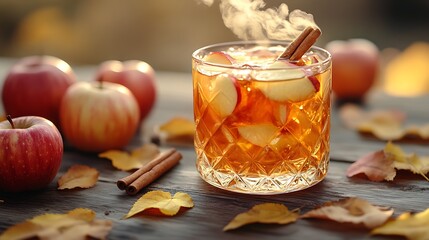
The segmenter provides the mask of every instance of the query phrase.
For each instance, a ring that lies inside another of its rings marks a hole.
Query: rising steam
[[[265,9],[265,4],[264,0],[220,0],[219,6],[225,26],[227,27],[242,40],[293,40],[306,26],[316,26],[312,15],[299,10],[294,10],[290,13],[288,6],[283,3],[277,8],[269,8]],[[209,6],[213,4],[214,0],[200,0],[205,4]]]

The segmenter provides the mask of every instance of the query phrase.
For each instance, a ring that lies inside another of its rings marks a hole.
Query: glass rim
[[[192,53],[192,59],[196,61],[201,64],[205,64],[211,66],[224,68],[235,69],[239,68],[238,66],[207,62],[197,56],[197,55],[205,50],[212,48],[230,46],[237,45],[235,46],[256,45],[254,46],[261,45],[275,45],[275,44],[279,45],[286,46],[291,43],[291,41],[269,40],[252,40],[250,41],[235,41],[223,42],[207,45],[199,48]],[[292,65],[287,68],[282,67],[278,68],[262,69],[265,70],[275,70],[286,69],[307,68],[311,68],[325,65],[332,61],[332,56],[330,52],[323,48],[314,45],[308,50],[316,50],[325,54],[326,54],[326,58],[319,62],[301,66],[297,65]]]

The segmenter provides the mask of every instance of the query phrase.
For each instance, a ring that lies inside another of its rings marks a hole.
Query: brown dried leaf
[[[371,229],[375,227],[379,226],[385,223],[392,215],[394,211],[393,210],[375,206],[371,204],[365,200],[358,198],[349,198],[334,202],[329,202],[325,203],[322,207],[312,210],[302,215],[301,218],[312,218],[327,219],[342,223],[346,222],[356,224],[362,224],[366,227]]]
[[[405,113],[397,110],[374,110],[368,111],[357,105],[353,104],[345,104],[340,108],[339,113],[341,119],[344,125],[351,129],[359,129],[360,126],[364,124],[375,124],[385,126],[394,127],[398,127],[402,125],[406,118]]]
[[[380,150],[381,151],[374,152],[364,156],[352,164],[350,166],[347,170],[347,176],[352,177],[359,174],[364,174],[372,181],[377,181],[377,182],[385,180],[389,181],[393,180],[396,175],[396,171],[394,165],[393,158],[387,158],[384,151]]]
[[[99,154],[98,156],[102,158],[106,158],[111,160],[113,166],[120,170],[127,171],[140,168],[156,157],[160,152],[159,148],[154,144],[145,144],[140,147],[133,150],[129,153],[124,151],[114,150],[110,150]]]
[[[149,209],[158,209],[163,215],[172,216],[177,214],[182,207],[187,208],[193,208],[194,204],[191,197],[187,194],[182,192],[177,192],[172,198],[170,192],[158,191],[150,191],[144,195],[135,202],[133,206],[125,217],[128,218]]]
[[[429,140],[429,124],[404,126],[406,116],[403,112],[396,110],[365,110],[359,106],[352,104],[347,104],[340,108],[339,114],[343,124],[349,128],[357,131],[363,135],[374,137],[380,140],[389,141],[397,140],[414,141],[425,141]]]
[[[347,176],[352,177],[359,174],[364,174],[372,181],[381,181],[385,180],[389,181],[393,180],[396,175],[396,170],[409,170],[415,174],[419,174],[429,181],[429,179],[426,175],[429,171],[429,157],[420,157],[415,154],[405,154],[400,147],[390,142],[388,142],[383,150],[371,153],[359,159],[351,165],[347,170]]]
[[[283,204],[269,203],[264,203],[253,206],[249,211],[239,214],[229,223],[223,228],[223,231],[233,230],[248,224],[255,223],[265,223],[269,224],[271,223],[282,224],[286,224],[294,222],[298,219],[299,215],[298,211],[289,211],[287,207]]]
[[[155,134],[159,140],[163,143],[171,144],[186,145],[192,145],[193,143],[195,131],[195,125],[194,121],[181,117],[176,117],[159,126],[155,128]]]
[[[13,226],[8,229],[0,235],[0,240],[7,240],[37,238],[49,240],[54,239],[62,239],[66,240],[71,239],[85,239],[89,238],[100,239],[105,239],[112,227],[111,221],[95,219],[95,212],[89,209],[77,208],[65,214],[43,214]]]
[[[94,168],[84,165],[72,165],[67,171],[64,175],[59,178],[58,183],[58,189],[61,190],[65,189],[82,188],[90,188],[94,186],[98,180],[99,172]]]
[[[372,230],[371,234],[376,235],[374,234],[387,235],[398,235],[406,237],[409,239],[418,240],[425,240],[429,239],[429,208],[424,211],[416,214],[406,213],[401,214],[396,220],[390,221],[383,225]]]
[[[412,126],[404,127],[395,125],[391,125],[379,123],[364,123],[358,127],[358,131],[363,134],[372,135],[377,138],[381,140],[390,141],[396,140],[415,141],[425,141],[429,140],[429,124],[422,125],[418,126]]]

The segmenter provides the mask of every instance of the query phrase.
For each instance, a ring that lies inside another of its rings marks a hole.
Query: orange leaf
[[[160,212],[165,215],[170,216],[176,215],[182,207],[189,208],[193,208],[194,204],[191,197],[187,193],[177,192],[172,198],[170,192],[158,191],[150,191],[144,195],[135,202],[133,206],[125,217],[128,218],[146,210],[153,209],[159,209]]]
[[[161,142],[165,143],[183,145],[192,145],[193,143],[195,131],[195,125],[194,121],[181,117],[176,117],[163,124],[156,128],[155,129],[155,133]]]
[[[359,174],[364,174],[372,181],[377,181],[377,182],[385,180],[391,181],[396,175],[396,171],[394,167],[393,159],[387,158],[384,151],[380,150],[381,151],[374,152],[362,157],[352,164],[347,170],[347,176],[352,177]]]
[[[397,219],[390,221],[383,225],[379,227],[374,229],[370,234],[391,235],[398,235],[407,237],[408,239],[419,240],[425,240],[429,239],[429,208],[424,211],[415,214],[405,213],[401,214]]]
[[[294,222],[298,219],[299,215],[296,211],[289,211],[287,207],[283,204],[269,203],[264,203],[253,206],[249,211],[237,215],[231,222],[226,225],[223,229],[225,231],[236,229],[242,226],[253,223],[265,223],[269,224],[273,223],[280,224],[286,224]]]
[[[99,154],[98,156],[102,158],[106,158],[111,160],[113,166],[120,170],[127,171],[140,168],[151,160],[155,158],[160,152],[159,148],[154,144],[145,144],[140,147],[135,149],[130,153],[124,151],[114,150],[110,150]]]
[[[89,238],[94,239],[105,239],[112,227],[111,221],[95,219],[95,212],[89,209],[77,208],[65,214],[43,214],[13,226],[8,229],[0,235],[0,240],[7,240],[37,238],[51,240],[58,239],[62,239],[66,240],[71,239],[85,239]]]
[[[368,228],[372,229],[383,224],[391,217],[393,213],[393,209],[387,209],[375,206],[371,204],[365,200],[357,198],[349,198],[334,202],[329,202],[325,203],[322,207],[312,210],[302,215],[301,218],[312,218],[327,219],[335,221],[342,223],[346,222],[356,224],[364,224]]]
[[[65,189],[82,188],[90,188],[95,185],[97,181],[99,176],[99,172],[94,168],[84,165],[74,165],[68,169],[68,170],[64,175],[59,178],[58,183],[58,189],[61,190]]]

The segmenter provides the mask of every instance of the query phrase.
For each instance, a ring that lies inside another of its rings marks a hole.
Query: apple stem
[[[14,128],[15,130],[14,122],[13,124],[12,117],[9,115],[6,116],[6,117],[10,124],[11,124],[13,130]]]
[[[100,89],[103,89],[103,81],[101,80],[98,82],[100,83],[99,86]]]

